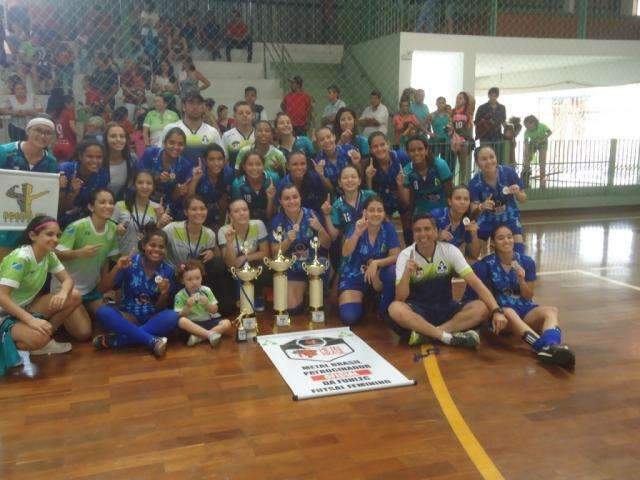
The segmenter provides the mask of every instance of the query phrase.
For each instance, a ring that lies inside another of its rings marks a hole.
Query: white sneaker
[[[192,334],[190,334],[190,335],[187,342],[187,346],[191,347],[204,341],[204,339]]]
[[[71,343],[65,342],[58,342],[53,339],[51,339],[42,349],[36,350],[30,352],[31,355],[45,355],[66,353],[72,350],[72,346]]]
[[[213,332],[209,335],[209,339],[208,339],[211,346],[213,347],[219,344],[221,339],[221,334],[217,332]]]

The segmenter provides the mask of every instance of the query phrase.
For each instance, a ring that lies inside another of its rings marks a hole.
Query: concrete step
[[[263,71],[263,67],[262,63],[249,63],[218,61],[196,61],[196,66],[207,78],[214,79],[259,79],[264,78]]]
[[[216,98],[216,96],[223,97],[239,98],[244,98],[244,89],[248,86],[254,86],[257,90],[258,98],[280,98],[282,94],[279,81],[275,79],[263,79],[247,78],[229,79],[212,77],[203,72],[211,82],[213,84],[207,89],[202,92],[203,96]]]
[[[262,98],[258,97],[258,103],[264,106],[269,120],[274,120],[276,115],[280,110],[281,98]],[[218,97],[212,96],[216,102],[214,109],[215,111],[219,105],[226,105],[229,109],[229,116],[233,117],[233,105],[240,100],[244,98],[242,97],[237,98],[226,96],[227,95]]]

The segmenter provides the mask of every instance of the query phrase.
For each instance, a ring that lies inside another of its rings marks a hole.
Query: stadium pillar
[[[490,8],[489,23],[489,36],[497,36],[498,8],[498,0],[491,0]]]
[[[583,39],[587,37],[587,30],[588,8],[588,0],[577,0],[578,27],[577,36],[578,38]]]

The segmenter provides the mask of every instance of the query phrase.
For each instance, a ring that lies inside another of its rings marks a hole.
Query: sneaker
[[[168,341],[167,337],[156,337],[152,344],[152,348],[153,354],[157,357],[161,357],[165,355]]]
[[[94,337],[92,343],[95,348],[99,350],[103,350],[111,348],[112,344],[109,337],[114,334],[102,334]]]
[[[425,343],[426,339],[419,333],[415,331],[411,331],[411,333],[408,341],[408,345],[411,346],[417,346],[423,344],[421,343]]]
[[[204,341],[203,339],[195,335],[191,334],[190,334],[187,342],[187,346],[191,347],[200,343]]]
[[[255,299],[254,304],[254,310],[257,312],[261,312],[265,311],[265,299],[262,297],[260,297]]]
[[[542,363],[556,365],[565,368],[573,368],[575,365],[575,356],[568,346],[554,344],[552,345],[547,345],[537,352],[537,357]]]
[[[450,345],[454,346],[458,346],[470,348],[475,348],[480,344],[480,339],[478,333],[474,330],[468,330],[468,331],[452,333],[452,339]]]
[[[35,350],[30,352],[31,355],[45,355],[66,353],[72,350],[72,347],[71,343],[65,342],[58,342],[52,339],[41,349]]]
[[[221,334],[217,332],[212,332],[209,336],[209,342],[212,347],[213,347],[219,344],[221,340]]]

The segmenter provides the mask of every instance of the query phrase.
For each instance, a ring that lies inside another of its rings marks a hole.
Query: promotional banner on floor
[[[0,170],[0,230],[24,230],[31,219],[38,215],[47,215],[57,218],[59,194],[59,174],[32,172],[13,170]]]
[[[258,342],[276,367],[282,377],[291,389],[295,400],[351,393],[379,389],[415,385],[415,381],[407,378],[356,335],[347,327],[258,336]]]

